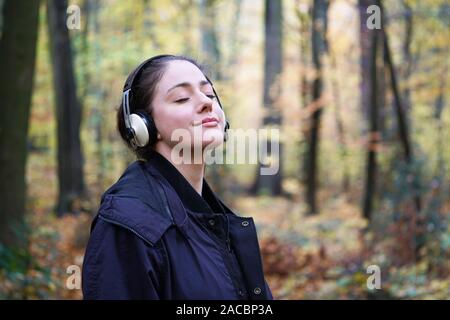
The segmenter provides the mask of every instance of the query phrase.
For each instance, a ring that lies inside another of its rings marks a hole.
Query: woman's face
[[[223,142],[224,136],[225,117],[223,111],[214,95],[212,87],[206,79],[203,73],[193,64],[187,61],[181,60],[169,61],[163,75],[156,88],[152,104],[153,110],[152,114],[159,133],[162,139],[156,143],[164,143],[172,149],[181,140],[177,134],[181,132],[183,136],[183,146],[200,147],[203,151],[206,146],[213,147],[218,145]],[[207,121],[207,118],[212,118],[217,121]],[[183,129],[178,131],[174,133],[175,129]],[[187,140],[184,139],[188,136]]]

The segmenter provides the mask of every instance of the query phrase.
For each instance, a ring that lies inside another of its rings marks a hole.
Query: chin
[[[222,144],[224,139],[224,135],[223,131],[217,130],[210,130],[212,131],[208,131],[203,134],[202,144],[203,148],[214,148],[221,145]]]

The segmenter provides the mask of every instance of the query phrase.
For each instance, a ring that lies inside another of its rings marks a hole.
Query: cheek
[[[168,105],[164,110],[159,110],[159,112],[155,112],[154,117],[156,125],[159,131],[163,138],[168,139],[172,136],[173,131],[181,128],[191,130],[192,118],[192,114],[186,111],[186,110],[170,108]]]
[[[221,124],[222,122],[222,126],[224,129],[225,125],[226,117],[223,110],[222,110],[219,105],[217,112],[216,110],[216,113],[218,114]]]

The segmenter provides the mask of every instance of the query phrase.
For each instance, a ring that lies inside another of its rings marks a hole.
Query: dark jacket
[[[198,194],[176,168],[159,153],[154,152],[152,156],[147,162],[137,161],[130,165],[119,180],[104,193],[98,213],[93,222],[83,264],[82,287],[85,299],[247,299],[254,300],[273,299],[271,292],[264,278],[262,263],[254,221],[249,217],[241,217],[232,212],[212,191],[204,179],[202,195]]]

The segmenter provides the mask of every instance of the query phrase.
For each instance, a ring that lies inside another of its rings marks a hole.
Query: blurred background
[[[281,143],[278,174],[261,177],[257,164],[210,165],[206,176],[215,191],[240,215],[255,217],[267,279],[276,299],[448,299],[450,295],[450,147],[449,72],[450,2],[443,0],[148,0],[125,1],[109,0],[47,1],[1,0],[0,33],[0,299],[81,299],[77,273],[81,268],[91,220],[97,211],[101,195],[134,159],[116,132],[115,117],[126,75],[145,58],[164,53],[189,55],[206,65],[233,129],[279,128]],[[372,275],[381,277],[379,283],[373,281]]]

